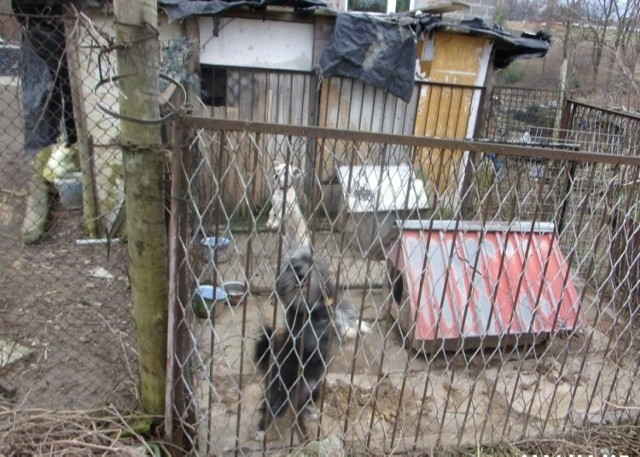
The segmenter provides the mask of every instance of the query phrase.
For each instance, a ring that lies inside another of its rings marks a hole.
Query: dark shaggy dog
[[[322,382],[340,339],[346,333],[346,328],[355,321],[356,313],[347,301],[341,300],[334,302],[336,290],[325,262],[319,258],[312,258],[311,250],[307,247],[296,250],[287,262],[276,284],[276,290],[278,297],[285,307],[285,325],[275,332],[269,328],[265,328],[265,333],[260,337],[256,347],[255,360],[260,371],[265,374],[265,398],[260,409],[259,432],[265,432],[269,415],[277,417],[289,410],[293,412],[303,435],[307,433],[303,422],[305,418],[313,418],[317,416],[314,405],[320,397]]]

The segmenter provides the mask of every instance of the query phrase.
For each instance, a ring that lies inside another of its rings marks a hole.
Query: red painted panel
[[[419,306],[415,336],[417,340],[456,340],[462,338],[549,333],[573,329],[586,321],[580,309],[579,295],[568,273],[568,267],[553,232],[546,230],[542,232],[491,230],[476,225],[453,231],[444,227],[432,230],[403,228],[400,242],[390,254],[389,259],[404,276],[408,289],[412,317]]]

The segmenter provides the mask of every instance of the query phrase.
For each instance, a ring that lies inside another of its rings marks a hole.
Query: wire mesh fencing
[[[170,386],[168,427],[202,454],[286,454],[317,438],[338,452],[374,454],[429,451],[561,434],[591,423],[637,422],[638,314],[638,159],[627,156],[602,156],[579,151],[514,146],[314,128],[186,118],[185,125],[196,133],[186,136],[174,163],[174,202],[181,202],[184,213],[173,221],[178,235],[172,254],[177,293],[171,305]],[[493,149],[501,167],[485,153]]]
[[[125,245],[117,242],[120,235],[118,221],[124,193],[119,145],[118,122],[97,108],[92,92],[99,77],[97,53],[109,44],[109,33],[57,5],[42,5],[14,2],[14,13],[0,16],[0,85],[0,150],[1,213],[0,238],[0,286],[4,292],[0,302],[0,395],[22,407],[93,407],[110,402],[128,409],[136,405],[137,365],[130,306],[130,296]]]
[[[355,453],[418,451],[561,433],[586,423],[637,421],[637,320],[640,242],[638,236],[638,162],[628,144],[613,151],[596,149],[585,139],[592,123],[546,132],[527,117],[517,127],[517,134],[560,143],[545,148],[522,140],[520,147],[303,127],[191,119],[163,131],[163,141],[178,137],[171,171],[170,276],[172,286],[167,424],[173,434],[182,435],[202,454],[286,453],[317,437]],[[137,373],[124,245],[113,240],[121,236],[124,190],[119,120],[104,111],[118,112],[114,36],[110,26],[48,6],[0,17],[0,101],[4,106],[0,115],[1,231],[0,370],[1,394],[28,406],[85,407],[110,401],[130,408],[136,394]],[[328,79],[317,96],[313,75],[215,68],[210,81],[212,113],[230,118],[375,129],[388,133],[468,137],[480,104],[481,88],[420,83],[410,104],[351,80]],[[162,74],[182,78],[188,46],[177,38],[164,44]],[[608,128],[590,137],[599,144],[616,144],[618,132]],[[417,96],[429,102],[421,112]]]
[[[535,131],[531,133],[531,127],[551,129],[560,127],[561,116],[563,107],[563,91],[555,90],[534,89],[494,86],[486,101],[487,117],[481,137],[499,142],[522,143],[528,143],[527,135],[536,136]]]
[[[582,137],[582,143],[590,144],[589,150],[603,153],[627,155],[638,155],[637,146],[640,135],[640,116],[606,109],[568,99],[566,104],[563,122],[566,124],[566,129],[572,131],[574,136]]]

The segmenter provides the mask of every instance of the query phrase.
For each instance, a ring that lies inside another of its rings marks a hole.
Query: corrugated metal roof
[[[568,267],[553,232],[548,230],[547,224],[532,227],[531,223],[480,225],[472,223],[458,223],[457,231],[455,221],[440,221],[430,230],[429,224],[416,221],[403,225],[400,241],[390,252],[389,260],[404,276],[410,306],[400,312],[411,313],[411,323],[419,304],[415,337],[416,342],[443,340],[450,347],[457,347],[467,338],[473,337],[481,346],[492,346],[506,335],[535,337],[540,334],[573,329],[586,321],[580,309],[579,295],[568,273]]]

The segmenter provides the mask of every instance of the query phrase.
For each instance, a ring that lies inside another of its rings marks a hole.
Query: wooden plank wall
[[[318,110],[318,125],[323,127],[405,135],[412,135],[415,122],[415,115],[419,92],[415,89],[412,99],[408,103],[382,89],[348,78],[333,77],[322,82]],[[316,170],[321,180],[328,180],[333,177],[338,167],[349,165],[366,165],[407,163],[410,155],[409,148],[376,144],[339,142],[327,140],[321,142]],[[334,214],[340,210],[338,189],[325,188],[323,200],[328,212]]]
[[[214,180],[221,183],[221,194],[223,205],[226,211],[237,211],[243,216],[260,209],[268,202],[271,191],[268,179],[272,172],[274,163],[287,161],[301,169],[305,168],[305,144],[299,139],[282,136],[271,136],[267,138],[250,137],[241,133],[229,133],[226,137],[226,143],[222,158],[223,164]],[[211,115],[216,118],[233,119],[300,125],[308,125],[309,118],[310,94],[315,93],[311,88],[312,75],[304,73],[282,72],[236,69],[227,69],[226,106],[210,107]],[[214,147],[209,152],[216,155],[218,148]]]

